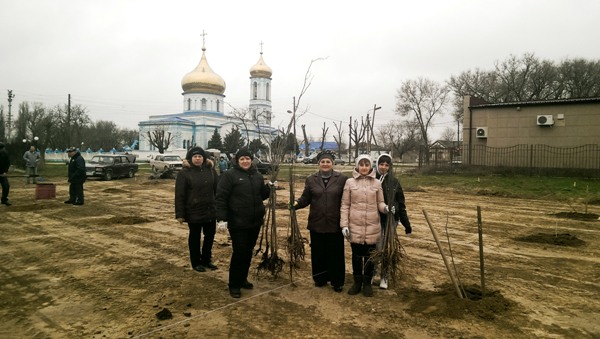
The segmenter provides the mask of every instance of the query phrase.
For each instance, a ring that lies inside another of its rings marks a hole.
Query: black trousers
[[[83,183],[70,183],[69,190],[69,201],[84,203],[84,196]]]
[[[344,239],[341,232],[331,233],[319,233],[314,231],[310,231],[311,249],[311,260],[313,280],[320,285],[330,282],[332,286],[344,286],[345,277]]]
[[[232,254],[229,271],[229,288],[240,288],[247,279],[254,249],[261,228],[259,227],[244,229],[233,229],[229,228],[232,244]]]
[[[192,267],[195,267],[204,263],[210,263],[212,256],[212,251],[216,230],[216,220],[204,223],[188,223],[189,232],[188,243]],[[204,235],[204,240],[201,247],[201,238],[202,232]]]
[[[351,243],[352,255],[352,262],[353,276],[356,278],[363,276],[369,279],[373,277],[374,271],[374,264],[370,257],[371,253],[377,249],[375,244],[370,245],[368,244],[359,244]]]
[[[0,185],[2,189],[1,202],[3,202],[3,203],[8,201],[8,196],[10,189],[8,178],[4,176],[0,176]]]

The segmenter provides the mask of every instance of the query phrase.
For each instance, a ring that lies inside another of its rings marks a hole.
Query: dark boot
[[[368,297],[372,297],[373,295],[373,291],[371,283],[372,279],[372,277],[370,276],[364,276],[363,284],[363,288],[362,291],[364,296]]]
[[[348,294],[350,295],[354,295],[358,294],[361,290],[363,284],[362,283],[363,281],[362,276],[354,276],[354,282],[350,289],[348,290]]]

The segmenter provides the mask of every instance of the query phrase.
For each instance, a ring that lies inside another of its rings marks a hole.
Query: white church
[[[262,55],[262,47],[258,62],[250,68],[250,97],[246,121],[232,115],[225,115],[225,94],[226,85],[224,79],[212,70],[207,62],[205,45],[203,40],[202,54],[199,64],[190,72],[185,75],[180,83],[183,90],[183,113],[152,115],[147,121],[139,122],[139,151],[155,151],[148,138],[148,133],[157,130],[163,130],[167,133],[171,133],[173,139],[167,151],[171,152],[185,150],[194,145],[206,148],[216,128],[222,139],[233,129],[237,128],[244,138],[248,137],[249,141],[260,138],[263,143],[267,142],[276,130],[271,127],[272,108],[271,103],[271,80],[272,70],[264,61]]]

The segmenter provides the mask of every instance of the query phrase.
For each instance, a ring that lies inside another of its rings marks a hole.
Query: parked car
[[[183,162],[179,155],[171,154],[158,154],[153,157],[150,161],[151,168],[153,172],[166,171],[170,169],[177,171],[182,170]]]
[[[317,157],[319,153],[313,153],[306,157],[304,157],[303,163],[306,164],[316,164],[317,162]]]
[[[99,177],[105,180],[110,180],[114,178],[125,177],[132,178],[138,170],[138,164],[134,163],[135,159],[126,155],[119,155],[108,154],[104,155],[96,155],[90,160],[86,162],[86,173],[87,177]]]
[[[277,168],[276,166],[268,162],[262,160],[258,158],[254,158],[253,163],[257,168],[258,171],[262,174],[268,174],[276,170]]]

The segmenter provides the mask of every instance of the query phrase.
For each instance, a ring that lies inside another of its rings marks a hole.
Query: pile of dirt
[[[534,243],[550,244],[554,245],[574,247],[582,246],[586,243],[575,235],[572,235],[568,233],[547,234],[543,233],[538,233],[530,235],[521,237],[514,238],[519,241]]]
[[[557,216],[555,217],[570,219],[586,221],[592,221],[599,220],[599,215],[594,213],[590,213],[568,212],[560,212],[553,215]]]
[[[464,287],[467,297],[463,298],[458,297],[454,285],[446,284],[441,286],[435,291],[423,291],[419,290],[414,292],[419,294],[418,298],[411,298],[413,301],[410,306],[409,312],[415,314],[425,314],[442,318],[449,318],[456,319],[463,318],[467,315],[475,316],[485,320],[493,320],[497,317],[505,315],[514,307],[514,303],[507,299],[498,291],[486,291],[485,296],[478,286],[472,285]]]

